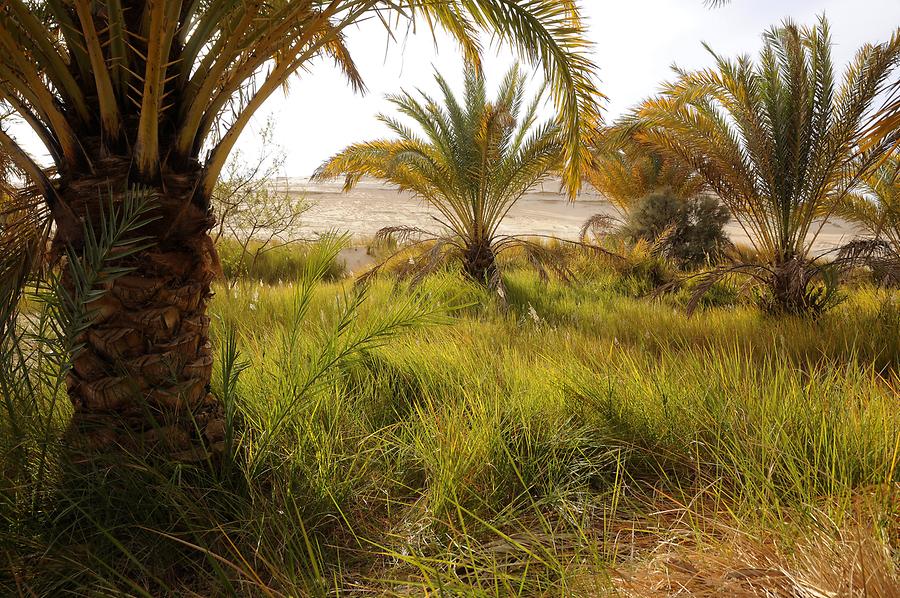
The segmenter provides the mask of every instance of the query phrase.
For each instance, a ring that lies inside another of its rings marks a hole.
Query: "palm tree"
[[[851,243],[844,251],[847,256],[855,255],[864,256],[874,269],[880,270],[881,274],[896,282],[900,282],[900,204],[900,154],[895,153],[885,159],[881,165],[865,177],[855,191],[847,195],[837,210],[841,216],[855,223],[868,233],[870,238]]]
[[[717,278],[732,273],[746,273],[769,288],[768,306],[774,310],[798,313],[815,312],[824,308],[830,295],[819,284],[823,271],[810,254],[818,233],[849,192],[866,173],[878,164],[900,139],[900,130],[889,131],[862,149],[859,145],[867,132],[876,100],[885,89],[890,75],[900,61],[900,30],[886,43],[862,46],[849,66],[840,86],[836,86],[831,55],[831,36],[824,16],[814,27],[800,27],[789,20],[763,34],[764,45],[756,64],[748,55],[732,61],[712,53],[716,67],[694,72],[678,71],[678,80],[665,86],[661,95],[640,105],[633,119],[635,134],[654,147],[696,169],[744,229],[761,258],[761,262],[738,264],[712,272],[700,292]]]
[[[514,66],[506,75],[494,100],[488,101],[485,78],[478,68],[470,65],[465,68],[465,85],[463,97],[458,99],[444,78],[436,73],[435,78],[441,93],[440,101],[422,93],[421,100],[406,92],[388,98],[398,111],[413,121],[425,135],[390,116],[378,117],[399,137],[355,144],[334,156],[319,168],[315,176],[318,180],[345,176],[345,190],[349,190],[365,175],[396,185],[401,191],[410,191],[436,209],[447,234],[431,235],[426,231],[404,227],[391,227],[380,232],[380,236],[421,234],[435,243],[421,266],[420,275],[450,257],[460,257],[465,271],[474,281],[496,286],[500,281],[495,261],[498,253],[515,246],[524,248],[534,264],[541,268],[556,263],[541,246],[518,238],[499,234],[498,229],[508,212],[528,190],[557,171],[562,163],[565,145],[563,130],[557,121],[537,123],[537,112],[543,93],[538,94],[526,107],[526,79],[518,66]]]
[[[635,202],[654,192],[667,189],[677,197],[686,199],[699,195],[706,183],[693,169],[683,162],[664,155],[654,148],[641,145],[632,135],[625,134],[614,126],[601,130],[595,147],[594,159],[587,170],[587,178],[591,185],[606,198],[623,217],[627,216]]]
[[[566,180],[573,191],[577,188],[590,134],[599,118],[591,61],[575,0],[242,0],[49,0],[39,3],[7,0],[0,9],[0,100],[30,126],[49,152],[55,170],[44,170],[7,130],[0,129],[0,147],[35,185],[46,205],[40,229],[47,232],[52,221],[55,253],[78,257],[84,250],[86,229],[100,227],[104,203],[122,204],[132,185],[142,185],[149,199],[148,222],[137,231],[149,246],[115,263],[130,272],[106,283],[104,295],[91,301],[96,318],[79,337],[81,348],[74,357],[67,388],[74,408],[74,435],[98,450],[128,442],[187,458],[204,455],[202,437],[213,444],[222,437],[221,409],[208,392],[212,362],[205,311],[218,261],[208,233],[214,222],[209,197],[231,149],[255,112],[288,78],[320,56],[334,60],[356,91],[365,87],[345,40],[351,25],[377,17],[386,27],[402,18],[445,30],[457,40],[470,60],[477,62],[481,49],[477,31],[485,30],[543,68],[559,115]],[[5,264],[0,283],[17,284],[16,269]],[[35,234],[22,226],[22,237]]]

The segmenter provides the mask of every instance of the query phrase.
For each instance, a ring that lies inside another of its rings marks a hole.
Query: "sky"
[[[721,55],[758,54],[761,32],[789,17],[800,24],[812,24],[823,13],[831,22],[835,62],[841,69],[863,43],[885,41],[900,24],[900,0],[732,0],[728,6],[710,9],[700,0],[580,0],[602,93],[606,96],[604,115],[609,122],[657,90],[661,82],[672,79],[671,64],[690,69],[709,66],[713,60],[700,43],[705,42]],[[350,144],[389,136],[388,130],[375,116],[392,111],[384,96],[402,90],[436,92],[433,76],[436,70],[459,89],[462,78],[462,59],[458,46],[445,35],[425,31],[407,32],[404,26],[391,42],[381,22],[373,18],[345,31],[348,46],[367,85],[366,94],[355,93],[330,61],[318,60],[292,79],[286,93],[277,92],[264,104],[238,142],[239,160],[254,163],[260,152],[259,132],[267,121],[274,122],[273,141],[286,155],[283,176],[308,177],[326,159]],[[508,49],[491,43],[485,33],[485,69],[489,84],[497,83],[517,58]],[[24,125],[14,126],[13,133],[40,162],[49,163],[46,151]],[[540,70],[526,64],[533,73],[533,89],[541,82]],[[552,115],[552,107],[547,105],[544,113]]]
[[[671,65],[695,69],[710,65],[712,59],[700,43],[706,41],[716,52],[728,56],[759,52],[761,32],[787,18],[811,25],[823,12],[831,22],[835,62],[842,67],[863,43],[885,41],[900,24],[900,0],[733,0],[729,6],[707,9],[702,0],[581,0],[602,93],[606,94],[605,118],[610,121],[656,90],[661,82],[672,78]],[[276,93],[263,107],[238,144],[246,157],[258,151],[255,132],[268,117],[274,121],[274,140],[287,153],[286,176],[306,177],[327,158],[352,143],[388,136],[388,130],[376,120],[377,113],[391,111],[383,96],[404,89],[434,91],[433,74],[436,69],[457,86],[461,83],[462,60],[457,46],[445,36],[422,31],[401,35],[395,43],[389,43],[383,26],[374,20],[347,30],[347,42],[367,85],[367,94],[355,94],[331,64],[322,60],[292,80],[287,95]],[[495,45],[486,51],[486,71],[489,81],[498,81],[516,58],[511,52]]]

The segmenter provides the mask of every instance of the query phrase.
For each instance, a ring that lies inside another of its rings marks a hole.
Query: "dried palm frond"
[[[884,240],[877,239],[856,239],[833,250],[837,255],[831,264],[845,270],[860,267],[868,268],[879,283],[885,286],[897,286],[900,282],[900,257],[892,244]]]
[[[378,230],[375,235],[375,240],[380,242],[393,241],[400,243],[404,243],[410,240],[425,237],[433,236],[433,233],[417,227],[407,226],[392,226],[390,227],[384,227]]]
[[[535,269],[541,281],[548,282],[551,275],[566,283],[573,283],[578,279],[568,264],[568,257],[564,252],[549,247],[535,240],[513,236],[506,236],[499,239],[496,245],[499,251],[507,251],[517,249],[522,251],[527,262]],[[554,238],[553,240],[563,243],[567,241]]]
[[[42,198],[33,187],[17,187],[10,177],[15,175],[13,168],[0,174],[0,305],[9,306],[9,310],[3,311],[7,318],[15,318],[17,305],[28,282],[36,279],[44,266],[48,253],[48,247],[52,221]],[[0,321],[0,335],[6,328],[10,321]]]
[[[854,193],[848,194],[837,207],[839,215],[861,227],[872,237],[855,241],[843,247],[838,259],[855,258],[855,261],[864,260],[864,265],[879,273],[879,277],[883,283],[894,284],[898,281],[897,264],[900,260],[900,153],[895,153],[884,160],[877,168],[863,177]]]
[[[583,242],[593,241],[595,243],[599,243],[606,237],[621,227],[623,223],[621,219],[614,216],[603,214],[595,214],[586,220],[579,232],[579,239]]]

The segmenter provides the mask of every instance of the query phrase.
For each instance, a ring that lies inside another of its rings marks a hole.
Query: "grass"
[[[585,269],[578,285],[544,284],[528,271],[514,268],[505,276],[506,303],[451,273],[435,275],[414,291],[382,277],[361,295],[344,281],[313,283],[305,277],[274,285],[252,279],[218,289],[211,310],[220,353],[213,388],[235,414],[234,460],[220,467],[193,467],[135,462],[126,468],[70,471],[60,462],[37,498],[27,476],[9,475],[3,508],[5,536],[0,547],[0,589],[9,594],[247,595],[646,596],[666,595],[805,596],[831,595],[892,596],[900,589],[900,470],[900,306],[896,293],[865,287],[850,291],[846,302],[817,321],[765,317],[727,288],[691,319],[681,309],[684,293],[656,302],[637,298],[642,282],[606,268]]]
[[[260,242],[250,240],[245,248],[235,239],[227,238],[217,242],[217,249],[225,280],[235,280],[244,279],[261,281],[271,285],[297,280],[302,274],[310,258],[310,244],[271,244],[263,246]],[[328,280],[339,280],[344,274],[344,268],[340,260],[336,259],[329,264],[326,276]]]

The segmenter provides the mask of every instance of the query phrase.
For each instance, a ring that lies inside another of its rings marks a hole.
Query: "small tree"
[[[213,239],[217,244],[224,239],[233,240],[240,248],[234,270],[239,274],[252,271],[261,256],[277,247],[297,244],[303,240],[299,233],[301,216],[311,207],[305,200],[294,196],[286,186],[279,188],[277,181],[283,170],[286,159],[285,150],[273,142],[274,120],[270,118],[259,134],[260,150],[255,159],[250,160],[240,151],[236,151],[227,165],[222,176],[213,191],[212,204],[218,219],[217,227],[213,232]]]
[[[587,172],[587,179],[612,205],[619,216],[598,214],[587,220],[582,229],[582,238],[587,239],[592,232],[595,242],[601,242],[608,234],[630,243],[644,242],[686,267],[693,267],[717,259],[721,249],[727,242],[723,228],[729,217],[714,198],[700,197],[706,182],[691,166],[642,143],[626,123],[620,123],[604,130],[596,143],[594,158]]]
[[[652,243],[661,241],[661,247],[670,258],[687,268],[694,268],[718,261],[724,249],[730,245],[723,226],[731,219],[728,210],[714,198],[706,196],[697,196],[685,199],[677,196],[668,189],[662,189],[641,199],[633,206],[622,229],[622,235],[634,242],[641,240]]]
[[[421,264],[425,271],[449,258],[458,258],[469,276],[480,283],[495,285],[500,281],[496,263],[496,254],[513,247],[520,247],[528,253],[529,260],[544,273],[546,267],[564,275],[565,271],[542,245],[499,233],[499,227],[513,205],[530,189],[558,170],[563,162],[564,142],[558,122],[537,123],[536,115],[543,93],[526,105],[525,78],[517,65],[508,72],[494,100],[488,100],[484,76],[478,68],[470,64],[465,70],[465,90],[462,98],[456,97],[443,77],[436,73],[435,79],[442,93],[440,101],[423,94],[421,101],[407,92],[389,98],[399,112],[409,117],[424,133],[424,137],[403,123],[385,115],[379,118],[400,138],[362,143],[349,147],[326,162],[315,175],[318,180],[346,176],[345,189],[350,189],[363,176],[372,176],[412,192],[435,208],[446,232],[435,235],[423,230],[395,227],[383,230],[380,235],[420,235],[435,243]]]

